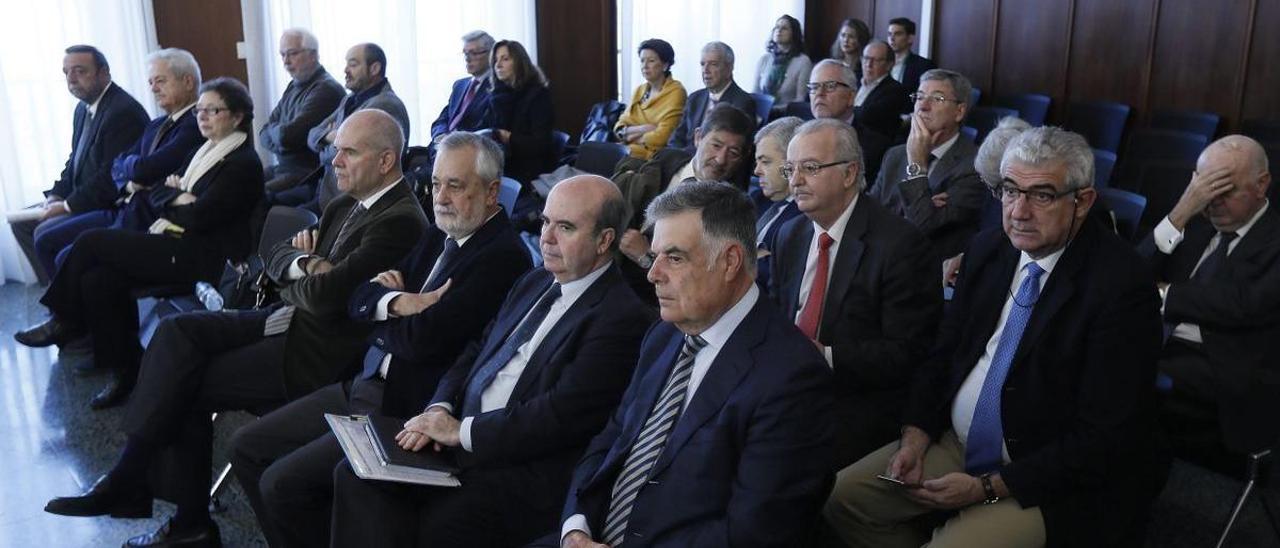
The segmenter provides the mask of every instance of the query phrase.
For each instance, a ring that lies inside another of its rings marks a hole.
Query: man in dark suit
[[[1212,143],[1199,157],[1196,171],[1179,202],[1140,247],[1156,274],[1164,304],[1164,320],[1171,329],[1158,367],[1171,383],[1161,403],[1161,423],[1177,454],[1209,463],[1220,461],[1222,455],[1242,455],[1275,445],[1280,433],[1280,376],[1276,375],[1280,356],[1280,292],[1280,214],[1270,208],[1266,196],[1271,180],[1264,149],[1254,139],[1234,134]]]
[[[862,152],[861,157],[865,160],[859,166],[859,170],[863,177],[873,180],[878,172],[881,158],[892,142],[891,137],[878,131],[863,127],[861,122],[856,116],[855,100],[858,83],[853,69],[842,62],[832,59],[826,59],[817,63],[812,69],[808,86],[810,97],[810,108],[814,119],[832,119],[840,121],[855,128],[858,142]]]
[[[782,167],[785,162],[787,146],[796,130],[804,122],[797,117],[784,117],[769,123],[759,130],[755,137],[755,163],[754,174],[759,180],[759,190],[761,198],[770,204],[760,212],[756,222],[757,266],[756,282],[762,291],[769,291],[773,260],[772,254],[776,251],[776,235],[784,224],[801,213],[791,193],[788,180],[782,174]]]
[[[357,286],[393,266],[406,255],[426,226],[425,216],[399,172],[403,138],[393,117],[375,109],[352,114],[339,130],[335,163],[341,188],[348,193],[328,206],[317,231],[305,230],[274,248],[266,262],[268,275],[282,287],[282,303],[263,310],[179,314],[163,320],[143,357],[141,372],[123,422],[128,439],[117,464],[83,496],[53,499],[45,511],[65,515],[150,516],[152,501],[146,482],[148,471],[165,452],[170,496],[178,505],[177,514],[157,532],[129,539],[126,546],[217,542],[218,530],[208,513],[212,434],[209,412],[239,409],[264,412],[352,374],[367,348],[363,338],[370,329],[346,317],[347,303]]]
[[[1159,455],[1155,438],[1155,365],[1160,342],[1159,303],[1149,270],[1132,248],[1097,223],[1085,221],[1094,200],[1092,154],[1084,138],[1055,127],[1030,128],[1010,142],[1002,165],[1003,232],[991,230],[976,237],[967,252],[957,288],[930,359],[916,377],[899,440],[885,446],[841,472],[823,514],[846,546],[913,547],[926,543],[950,546],[1140,546],[1148,506],[1162,485],[1169,461]],[[930,532],[911,520],[934,510],[948,511],[946,524]]]
[[[829,369],[813,346],[763,297],[754,283],[754,209],[744,193],[720,182],[686,182],[655,199],[646,214],[654,227],[656,260],[648,275],[657,288],[663,322],[651,329],[641,347],[637,371],[611,420],[593,440],[578,465],[564,507],[559,543],[567,547],[611,545],[694,546],[786,545],[807,531],[818,505],[830,486],[831,395]]]
[[[469,76],[458,80],[453,83],[449,101],[431,127],[431,141],[433,145],[441,140],[447,134],[454,131],[475,131],[483,128],[489,108],[489,98],[491,91],[488,81],[489,65],[489,54],[496,42],[487,32],[476,30],[463,36],[463,54]]]
[[[936,69],[925,73],[921,80],[907,143],[893,148],[886,153],[877,181],[870,194],[890,211],[907,219],[928,237],[933,248],[933,260],[937,264],[964,251],[973,235],[978,232],[983,207],[990,199],[990,192],[975,170],[974,164],[977,148],[968,139],[961,136],[959,130],[968,109],[967,99],[971,85],[962,74],[942,69]]]
[[[70,244],[79,233],[90,228],[109,226],[114,220],[114,207],[117,191],[111,180],[110,162],[137,140],[147,123],[147,113],[135,99],[111,81],[110,68],[104,55],[93,46],[77,45],[66,49],[62,67],[69,91],[81,102],[76,105],[73,124],[72,151],[59,178],[45,195],[42,214],[37,220],[17,222],[11,225],[16,240],[33,267],[40,283],[48,283],[53,273],[55,255]]]
[[[462,468],[459,488],[427,488],[358,479],[345,462],[335,470],[336,495],[333,545],[390,546],[418,545],[459,546],[521,546],[555,529],[573,468],[592,436],[598,432],[616,407],[634,369],[639,344],[652,319],[612,264],[617,234],[625,219],[625,207],[615,185],[600,176],[583,176],[564,180],[551,191],[544,210],[541,242],[546,268],[533,271],[518,282],[484,335],[462,354],[441,382],[426,411],[409,420],[397,437],[402,448],[414,451],[454,451]]]
[[[902,125],[901,114],[910,110],[908,94],[915,90],[908,90],[890,75],[890,69],[893,64],[893,52],[887,43],[879,40],[874,40],[864,47],[861,60],[863,76],[854,98],[854,120],[859,131],[874,131],[889,140],[893,139]]]
[[[912,51],[917,29],[916,23],[908,18],[900,17],[889,20],[887,40],[893,49],[895,59],[891,74],[893,78],[902,84],[909,93],[917,90],[921,76],[929,70],[937,68],[936,63],[930,59],[920,56]],[[904,106],[902,113],[909,113],[911,108],[909,104]]]
[[[318,39],[306,29],[292,28],[284,31],[280,37],[279,51],[284,67],[291,79],[266,122],[258,131],[258,143],[275,156],[277,162],[266,169],[267,190],[276,192],[290,188],[320,167],[318,155],[307,146],[308,132],[333,112],[345,95],[343,88],[318,61]]]
[[[468,132],[454,132],[442,142],[433,173],[433,198],[438,224],[427,228],[415,251],[394,268],[359,286],[350,300],[349,316],[364,324],[373,325],[361,372],[352,380],[329,385],[287,405],[238,430],[232,441],[232,467],[253,507],[265,536],[273,546],[327,546],[334,469],[343,453],[322,415],[326,413],[348,414],[357,413],[409,418],[423,409],[441,376],[469,341],[477,338],[497,311],[507,290],[531,266],[527,251],[496,200],[502,171],[501,151],[492,141]],[[477,165],[493,171],[477,171]]]
[[[673,132],[666,147],[671,148],[682,149],[689,153],[695,152],[696,144],[696,130],[701,127],[704,116],[719,104],[724,103],[732,105],[755,119],[756,113],[756,105],[752,96],[737,85],[733,78],[734,52],[726,43],[716,41],[706,44],[702,50],[701,57],[702,79],[706,88],[695,91],[688,96],[680,123]]]
[[[803,215],[784,225],[777,237],[771,296],[786,316],[821,350],[834,373],[837,401],[833,416],[835,431],[835,464],[843,467],[895,437],[912,374],[925,357],[941,312],[941,291],[937,282],[938,266],[928,261],[928,244],[918,230],[860,193],[865,184],[856,138],[850,126],[831,120],[814,120],[800,127],[790,142],[784,169],[790,180],[793,195]]]

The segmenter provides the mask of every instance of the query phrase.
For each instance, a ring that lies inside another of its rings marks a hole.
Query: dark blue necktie
[[[1007,375],[1034,306],[1038,300],[1040,289],[1039,278],[1045,272],[1036,262],[1030,262],[1025,266],[1027,274],[1014,297],[997,347],[990,364],[975,408],[966,443],[965,464],[966,471],[972,474],[983,474],[997,469],[1002,462],[1003,434],[1001,411],[1001,396]]]
[[[787,203],[785,200],[772,203],[759,218],[757,222],[757,246],[762,245],[766,229],[769,225],[780,213]]]
[[[72,178],[74,187],[78,182],[76,177],[79,172],[84,156],[87,152],[92,140],[94,115],[86,110],[86,114],[82,123],[82,127],[80,136],[73,153],[73,165]]]
[[[443,284],[443,280],[436,280],[440,272],[445,272],[447,268],[460,248],[453,238],[447,238],[442,251],[425,282],[419,292],[424,292],[437,289]],[[376,375],[383,361],[388,353],[376,345],[371,345],[365,356],[363,364],[362,378],[368,379]],[[383,331],[380,327],[375,332],[375,337]]]
[[[467,386],[463,409],[463,417],[475,416],[481,413],[481,394],[491,383],[498,373],[515,355],[519,347],[528,341],[549,313],[551,307],[561,295],[561,289],[559,283],[553,283],[538,301],[521,323],[507,338],[503,345],[475,372]]]
[[[1238,235],[1234,232],[1220,232],[1218,245],[1211,254],[1203,260],[1191,278],[1195,282],[1203,284],[1210,283],[1214,276],[1226,261],[1230,249],[1230,245]]]

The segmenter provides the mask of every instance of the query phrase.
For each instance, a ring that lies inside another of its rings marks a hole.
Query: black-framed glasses
[[[203,115],[216,116],[223,112],[229,111],[231,109],[224,107],[194,107],[193,109],[195,116]]]
[[[853,162],[853,160],[841,160],[823,164],[812,161],[804,162],[798,165],[790,162],[783,163],[781,167],[781,173],[784,178],[789,180],[799,171],[810,177],[815,176],[823,169],[834,166]]]
[[[954,102],[958,104],[962,103],[963,101],[955,99],[951,99],[940,93],[936,93],[932,95],[919,92],[915,92],[908,95],[908,97],[914,102],[918,102],[926,100],[930,101],[937,106],[947,102]]]
[[[810,94],[815,94],[820,91],[826,93],[831,93],[842,87],[852,89],[850,85],[839,81],[825,81],[823,82],[812,82],[807,84],[806,87]]]
[[[1069,195],[1075,194],[1078,189],[1070,189],[1059,192],[1040,189],[1033,189],[1025,190],[1013,185],[1011,180],[1005,179],[1006,183],[992,188],[993,195],[1005,205],[1015,204],[1019,198],[1025,196],[1028,202],[1035,207],[1048,207],[1060,198]]]

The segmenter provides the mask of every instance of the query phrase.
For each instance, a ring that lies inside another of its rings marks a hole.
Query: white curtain
[[[644,39],[659,38],[670,43],[676,53],[672,73],[689,93],[702,88],[700,56],[702,46],[711,41],[720,41],[729,45],[735,53],[735,81],[747,92],[753,92],[758,59],[763,55],[776,20],[785,13],[803,21],[805,0],[619,0],[619,101],[628,102],[636,86],[643,83],[638,64],[637,48]]]
[[[447,103],[452,81],[466,76],[460,36],[472,30],[485,30],[497,40],[512,39],[524,45],[536,62],[537,58],[535,0],[469,0],[465,2],[417,2],[410,0],[375,0],[357,3],[334,0],[285,0],[269,2],[242,0],[250,82],[258,121],[265,120],[289,81],[278,54],[278,40],[282,31],[291,27],[306,27],[319,38],[321,62],[331,74],[341,82],[346,50],[357,43],[372,42],[382,47],[387,56],[387,77],[407,108],[411,123],[410,145],[429,142],[429,127]]]
[[[148,89],[145,62],[148,51],[155,48],[156,40],[150,0],[43,0],[4,5],[5,16],[0,20],[0,75],[0,211],[13,211],[39,201],[61,172],[71,152],[72,120],[77,100],[68,92],[61,70],[65,47],[76,44],[93,45],[102,51],[109,62],[114,83],[133,95],[151,113],[159,112]],[[34,274],[18,247],[7,224],[0,222],[0,271],[5,279],[34,282]]]

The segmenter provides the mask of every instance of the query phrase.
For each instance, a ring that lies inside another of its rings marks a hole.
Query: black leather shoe
[[[143,548],[175,547],[196,548],[221,548],[219,529],[214,521],[209,520],[206,525],[191,529],[184,529],[180,530],[173,527],[173,522],[171,518],[157,530],[153,532],[131,538],[123,544],[123,548]]]
[[[90,400],[90,408],[97,410],[118,406],[125,402],[134,387],[136,374],[123,374],[113,369],[112,377],[104,388]]]
[[[98,479],[90,489],[80,496],[55,498],[47,503],[44,510],[50,513],[69,516],[93,516],[108,515],[119,518],[149,518],[152,514],[152,496],[145,488],[120,486],[114,484],[108,474]]]
[[[80,330],[69,324],[60,321],[55,318],[51,318],[45,322],[23,331],[15,333],[14,337],[17,342],[29,347],[47,347],[56,344],[60,345],[68,343],[80,336]]]

